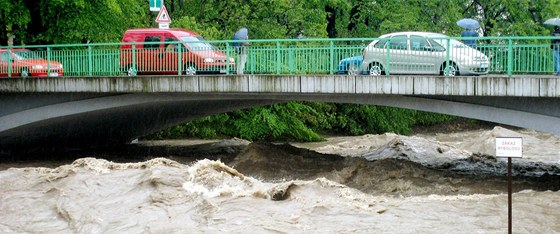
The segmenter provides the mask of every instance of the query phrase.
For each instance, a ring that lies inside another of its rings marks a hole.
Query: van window
[[[175,38],[169,37],[165,37],[164,44],[165,44],[165,48],[166,52],[170,52],[177,51],[178,42]]]
[[[146,36],[144,41],[145,43],[149,43],[152,42],[152,44],[144,44],[144,48],[147,49],[158,49],[160,45],[161,44],[153,44],[153,42],[159,42],[161,41],[161,37],[159,36]]]

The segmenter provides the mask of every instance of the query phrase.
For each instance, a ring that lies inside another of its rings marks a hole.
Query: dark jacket
[[[557,39],[552,39],[551,42],[551,49],[560,49],[560,31],[554,31],[552,34],[552,36],[557,37]]]

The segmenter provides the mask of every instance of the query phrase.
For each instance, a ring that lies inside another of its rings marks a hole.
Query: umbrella
[[[480,28],[480,26],[479,22],[471,18],[464,18],[458,21],[457,20],[457,25],[466,29],[476,29]]]
[[[236,32],[235,33],[233,37],[233,40],[247,40],[248,38],[248,29],[246,28],[242,28]],[[239,42],[235,42],[234,41],[233,46],[240,46],[243,44]]]
[[[233,37],[234,40],[247,40],[248,38],[248,29],[246,28],[242,28],[236,32],[235,33]]]
[[[547,20],[543,23],[549,25],[560,26],[560,18],[552,18]]]

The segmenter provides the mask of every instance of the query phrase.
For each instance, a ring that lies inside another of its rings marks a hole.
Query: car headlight
[[[214,59],[212,58],[205,58],[204,61],[206,63],[213,63],[214,61]]]
[[[43,69],[43,66],[41,65],[34,65],[33,64],[32,69],[40,70],[38,69]]]

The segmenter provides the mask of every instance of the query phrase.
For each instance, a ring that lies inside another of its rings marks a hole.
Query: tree
[[[249,28],[250,33],[250,37],[256,39],[279,38],[318,37],[326,37],[326,13],[321,9],[322,3],[318,0],[309,0],[305,1],[291,0],[232,0],[228,1],[216,0],[198,1],[200,0],[186,0],[181,3],[181,1],[172,1],[172,7],[174,10],[169,14],[179,22],[194,25],[204,25],[204,28],[210,29],[212,37],[202,34],[209,39],[230,39],[235,31],[243,27]],[[211,38],[217,35],[216,30],[220,30],[219,37]]]
[[[16,39],[17,45],[22,43],[21,37],[22,39],[27,29],[27,26],[31,20],[31,15],[23,0],[6,0],[4,1],[0,1],[0,45],[6,45],[14,43],[12,38]]]
[[[100,0],[96,1],[76,0],[59,0],[55,1],[41,0],[39,12],[43,12],[41,19],[41,27],[48,29],[37,34],[36,40],[50,42],[59,44],[64,43],[110,42],[116,42],[120,40],[124,31],[129,28],[149,25],[151,17],[147,17],[147,13],[149,8],[147,0],[141,2],[134,0]]]
[[[517,1],[497,0],[471,0],[464,5],[463,15],[472,17],[481,21],[481,26],[485,36],[517,36],[546,35],[550,34],[542,23],[548,18],[555,17],[560,13],[560,1],[556,0],[521,0]]]

